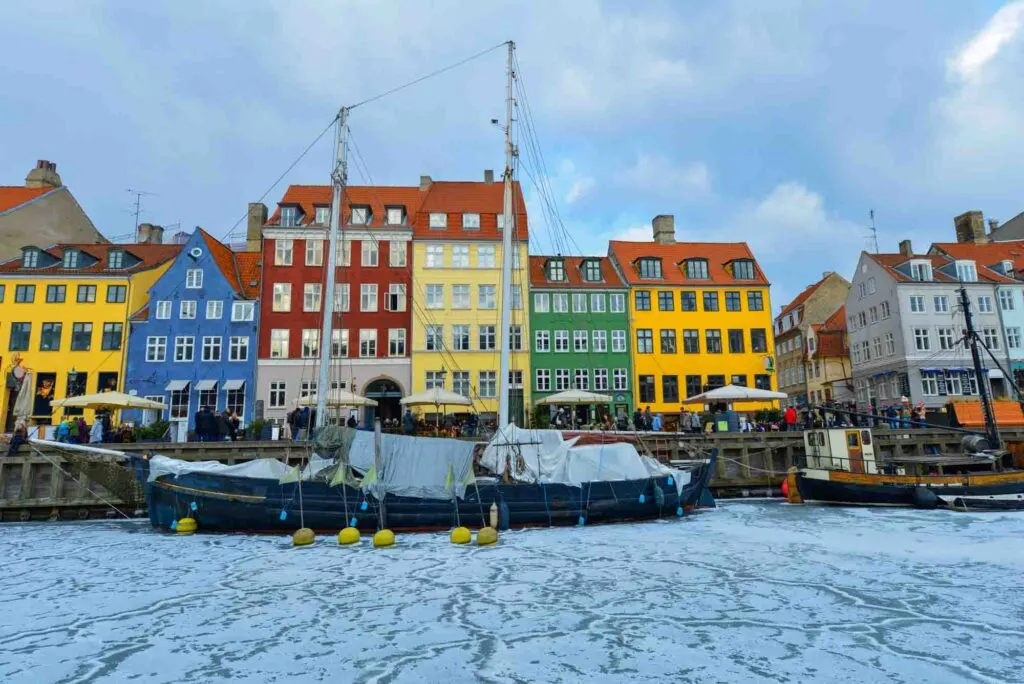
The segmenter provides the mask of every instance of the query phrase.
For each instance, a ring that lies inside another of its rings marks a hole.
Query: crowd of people
[[[240,419],[237,413],[227,409],[217,412],[208,406],[204,406],[194,415],[194,433],[198,441],[203,442],[228,441],[237,441],[239,434]]]

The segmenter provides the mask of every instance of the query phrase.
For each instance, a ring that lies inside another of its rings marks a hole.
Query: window
[[[370,208],[366,206],[351,206],[351,212],[350,223],[353,225],[369,225],[371,218]]]
[[[884,301],[880,303],[881,317],[884,320],[890,318],[890,306],[888,301]]]
[[[405,214],[404,207],[387,207],[386,212],[386,220],[388,225],[403,225],[405,221]]]
[[[588,349],[588,334],[586,330],[575,330],[573,333],[573,351],[579,353],[586,353]]]
[[[751,280],[755,279],[754,266],[753,261],[749,260],[737,260],[733,262],[733,277],[737,280]]]
[[[567,330],[554,330],[555,352],[568,352],[569,348],[569,342],[568,344],[569,336]]]
[[[613,330],[611,334],[612,342],[612,352],[618,353],[622,353],[626,352],[626,330]]]
[[[1006,328],[1007,346],[1010,349],[1021,349],[1021,327],[1010,327]]]
[[[695,329],[687,329],[683,331],[683,352],[687,354],[697,354],[700,352],[699,337],[699,331]]]
[[[523,351],[522,338],[522,326],[518,325],[510,325],[509,332],[509,347],[511,351]]]
[[[600,261],[594,260],[588,260],[584,262],[583,275],[586,282],[602,282],[601,265]]]
[[[477,248],[477,268],[494,268],[496,265],[496,251],[494,245],[479,245]],[[468,247],[466,247],[467,252],[465,256],[466,258],[466,265],[468,268]],[[453,253],[453,261],[455,257]]]
[[[911,263],[911,278],[916,281],[931,281],[932,277],[931,268],[931,263],[917,261]]]
[[[377,329],[360,329],[359,336],[360,336],[359,345],[359,356],[363,358],[371,358],[377,356]]]
[[[289,312],[291,309],[291,283],[274,283],[272,290],[273,294],[272,311],[277,312]]]
[[[639,259],[637,263],[640,278],[645,279],[662,279],[662,269],[661,260],[657,258],[644,257]]]
[[[705,331],[705,346],[707,353],[722,353],[722,343],[720,330],[709,329]]]
[[[496,298],[496,285],[480,285],[478,288],[478,308],[483,309],[497,309]]]
[[[59,351],[62,327],[62,323],[42,323],[42,325],[39,351]]]
[[[285,381],[272,381],[269,385],[269,393],[268,408],[286,408],[286,385]]]
[[[202,360],[205,362],[219,362],[221,359],[222,345],[222,339],[218,336],[204,336],[202,339]]]
[[[249,356],[249,337],[245,336],[230,336],[229,341],[229,361],[247,361]]]
[[[745,353],[744,342],[744,335],[742,329],[730,329],[728,332],[729,353]]]
[[[232,315],[231,320],[235,322],[244,321],[254,321],[255,302],[234,302],[232,305]]]
[[[725,386],[725,375],[707,375],[707,385],[708,389],[713,389],[719,387]]]
[[[601,293],[591,294],[590,301],[591,311],[594,313],[604,313],[606,310],[606,301],[605,294]]]
[[[293,262],[293,240],[289,239],[277,239],[275,242],[275,249],[274,266],[291,266]]]
[[[655,392],[655,377],[652,375],[640,375],[638,386],[639,388],[640,402],[645,403],[652,403],[656,401]]]
[[[550,309],[550,298],[548,294],[544,293],[535,293],[534,298],[534,309],[536,313],[547,313]]]
[[[96,285],[79,285],[77,289],[77,296],[76,298],[78,303],[93,303],[96,301],[97,287]],[[32,299],[34,299],[34,286],[27,286],[32,288]],[[16,294],[16,301],[19,301]],[[30,298],[28,301],[32,301]]]
[[[617,368],[613,370],[613,391],[626,391],[628,388],[628,376],[625,368]]]
[[[989,313],[993,312],[992,299],[990,296],[984,295],[978,297],[978,313]]]
[[[564,261],[561,259],[549,259],[547,263],[547,277],[549,281],[560,282],[566,280],[565,274]]]
[[[972,261],[957,261],[956,264],[958,279],[963,282],[977,282],[977,275],[975,263]]]
[[[324,226],[329,225],[331,218],[330,206],[316,206],[314,209],[314,222],[315,224]]]
[[[569,389],[569,369],[556,369],[555,374],[555,387],[556,391],[563,391]]]
[[[91,339],[93,323],[73,323],[72,331],[71,348],[72,351],[89,351],[91,348]]]
[[[928,328],[914,328],[913,332],[915,343],[915,347],[917,351],[930,351],[931,347],[930,342],[930,334]]]
[[[192,362],[194,359],[194,337],[190,336],[179,336],[175,338],[174,362]]]
[[[303,311],[308,312],[320,312],[322,296],[322,285],[319,283],[304,283],[303,300]]]
[[[289,352],[290,334],[288,329],[272,329],[270,343],[270,358],[275,358],[284,359],[289,358]]]
[[[23,322],[10,323],[10,328],[9,351],[27,351],[29,347],[31,328],[31,323]]]
[[[378,285],[375,283],[363,283],[360,287],[360,311],[365,312],[376,312],[378,309]]]
[[[77,250],[69,249],[63,254],[62,268],[69,269],[78,268],[80,263],[80,254]]]
[[[594,391],[604,391],[608,390],[608,369],[594,369],[593,373],[594,379]]]
[[[407,250],[405,241],[396,240],[392,240],[388,242],[389,248],[389,266],[395,268],[402,268],[407,266]]]
[[[871,355],[869,341],[865,340],[860,343],[861,349],[861,355],[864,361],[867,361],[871,359]],[[801,381],[803,379],[801,376]]]
[[[334,296],[334,312],[348,312],[350,309],[350,283],[339,283],[335,285]]]
[[[305,266],[322,266],[324,249],[323,248],[323,240],[315,239],[307,239],[305,243]]]
[[[425,349],[428,351],[439,351],[443,350],[443,325],[425,325]]]
[[[439,268],[444,267],[444,263],[445,249],[444,245],[428,245],[426,248],[426,262],[425,266],[428,268]]]
[[[995,328],[982,328],[982,335],[984,343],[991,351],[999,350],[1000,346],[1000,336],[998,330]]]
[[[913,313],[922,313],[926,312],[924,296],[914,295],[909,296],[910,310]]]
[[[751,343],[751,351],[755,353],[767,353],[766,329],[750,329]]]
[[[762,311],[764,308],[763,293],[760,291],[747,291],[748,311]]]
[[[741,311],[741,306],[740,293],[727,291],[725,295],[726,311]]]
[[[564,293],[556,293],[552,295],[553,305],[553,311],[556,313],[568,313],[568,300],[569,302],[568,294]]]
[[[535,330],[535,352],[550,352],[550,333],[546,330]]]
[[[1013,291],[1002,289],[998,293],[1001,310],[1006,311],[1014,310],[1014,302]]]
[[[440,309],[444,307],[444,286],[441,284],[428,284],[425,289],[426,293],[426,309]]]
[[[197,300],[182,300],[179,304],[179,318],[182,320],[192,320],[196,319],[197,311]]]
[[[479,371],[479,395],[484,398],[493,398],[497,396],[496,371]]]
[[[168,300],[161,300],[156,302],[155,318],[161,320],[170,319],[172,311],[172,302]]]
[[[186,284],[185,282],[186,289],[201,289],[203,285],[203,270],[196,268],[194,269],[188,269],[186,273]]]
[[[347,329],[332,329],[331,342],[331,354],[333,358],[347,358],[349,354],[349,337]]]
[[[478,328],[478,340],[479,344],[478,349],[481,351],[493,351],[496,347],[496,326],[492,325],[480,325]]]
[[[406,355],[406,329],[401,328],[399,329],[389,329],[388,334],[389,349],[388,354],[392,357],[401,357]]]
[[[377,267],[379,263],[379,250],[377,242],[373,240],[361,240],[361,265],[365,267]]]
[[[681,304],[681,311],[697,311],[697,297],[695,291],[682,291],[680,296]]]
[[[23,249],[22,266],[25,268],[37,268],[39,260],[39,250],[33,249]]]
[[[503,231],[505,226],[505,216],[502,214],[496,214],[496,223],[498,231]]]
[[[660,291],[656,294],[658,295],[658,311],[674,311],[674,293],[670,291]]]
[[[887,332],[884,337],[886,348],[886,356],[890,356],[895,354],[895,347],[894,334],[891,332]]]
[[[536,391],[541,392],[546,392],[550,391],[550,383],[551,379],[549,370],[545,369],[536,369]]]
[[[625,295],[620,293],[615,293],[610,295],[610,311],[613,313],[625,313]]]
[[[686,397],[691,397],[701,393],[703,389],[700,375],[685,375],[686,391]]]
[[[470,326],[464,324],[452,325],[452,349],[455,351],[470,351]]]
[[[771,390],[771,376],[768,374],[755,374],[754,379],[754,385],[756,389]],[[827,393],[829,390],[826,390]]]
[[[237,413],[240,418],[244,415],[245,395],[244,386],[236,389],[230,389],[226,390],[226,401],[225,408],[230,411]]]
[[[941,350],[947,351],[953,349],[955,344],[954,339],[954,333],[953,328],[947,327],[937,329],[939,348]],[[879,343],[876,352],[876,356],[881,356],[881,344]]]
[[[663,402],[668,403],[677,403],[679,399],[678,375],[664,375],[662,378],[662,392]]]
[[[674,329],[660,329],[660,352],[664,354],[672,354],[676,353],[676,335]]]
[[[719,311],[719,302],[718,293],[714,291],[707,291],[703,293],[703,311]]]
[[[875,358],[880,358],[883,353],[881,337],[874,337],[872,340],[872,350]],[[815,364],[816,372],[817,376],[817,367],[818,363],[816,360]]]
[[[103,324],[103,329],[101,341],[101,349],[105,351],[116,351],[122,349],[123,323],[117,322],[109,322]]]
[[[650,292],[646,290],[639,290],[634,292],[635,310],[638,311],[651,311],[651,301]]]
[[[351,239],[341,239],[336,244],[336,259],[337,265],[348,267],[351,265]]]
[[[167,340],[167,336],[148,336],[146,344],[146,362],[164,362],[166,358]]]
[[[937,373],[921,370],[922,384],[922,393],[926,396],[938,396],[938,381]]]
[[[187,419],[189,415],[190,392],[187,385],[184,389],[171,391],[170,396],[170,405],[169,416],[173,419]]]
[[[447,214],[440,212],[431,212],[429,215],[429,227],[432,229],[443,229],[447,228]]]
[[[320,353],[319,346],[320,330],[313,328],[302,329],[301,340],[301,351],[300,356],[303,358],[318,358]]]
[[[939,313],[945,313],[949,311],[949,306],[948,297],[944,295],[939,296],[934,296],[933,299],[934,310]],[[872,306],[872,322],[877,321],[877,314]]]
[[[469,251],[469,246],[462,244],[452,245],[452,259],[451,268],[469,268],[470,264]]]
[[[220,320],[223,316],[223,300],[209,300],[206,304],[206,309],[205,316],[207,320]]]
[[[650,329],[637,329],[637,347],[636,352],[640,354],[648,354],[653,353],[653,331]]]
[[[593,340],[593,351],[596,353],[602,353],[607,352],[607,330],[594,330],[592,334]]]
[[[300,398],[304,398],[309,397],[317,393],[318,381],[302,381],[300,385]]]
[[[877,323],[879,319],[878,316],[878,309],[875,305],[869,308],[869,315],[870,323],[873,324]]]
[[[460,395],[468,398],[471,396],[470,373],[469,371],[453,371],[453,392]]]
[[[444,389],[446,371],[425,371],[425,389],[429,390],[434,389]]]
[[[684,270],[687,278],[692,279],[705,280],[709,278],[708,271],[708,262],[704,259],[688,259],[684,261]]]
[[[521,285],[516,284],[511,286],[510,290],[511,296],[511,308],[514,310],[522,309],[522,290]]]
[[[61,303],[65,302],[66,294],[66,286],[62,285],[48,285],[46,292],[46,303]],[[108,288],[108,295],[109,293],[109,286]]]
[[[389,285],[388,294],[385,303],[385,311],[405,312],[406,308],[406,285],[398,283],[393,283]]]
[[[587,295],[584,293],[572,293],[572,308],[574,313],[587,313]]]

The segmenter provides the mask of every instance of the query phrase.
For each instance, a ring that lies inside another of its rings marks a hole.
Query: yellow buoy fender
[[[188,517],[180,519],[177,523],[176,532],[180,535],[189,535],[194,533],[197,529],[197,522],[194,518]]]
[[[450,535],[450,539],[452,544],[470,544],[472,537],[470,530],[465,527],[458,527],[453,529]]]
[[[493,527],[483,527],[477,534],[477,544],[480,546],[492,545],[498,542],[498,535],[497,530]]]
[[[346,527],[339,532],[338,537],[338,543],[342,545],[348,545],[358,543],[360,540],[360,533],[358,529],[354,527]]]
[[[293,532],[292,540],[294,546],[305,546],[313,544],[315,540],[315,535],[313,530],[309,528],[301,528],[294,533]]]
[[[373,539],[373,546],[380,548],[393,546],[395,542],[395,535],[390,529],[384,529],[375,533]]]

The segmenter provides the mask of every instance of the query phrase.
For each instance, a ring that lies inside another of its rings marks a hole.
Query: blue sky
[[[894,251],[899,240],[910,237],[918,248],[953,236],[952,216],[973,208],[1005,221],[1024,209],[1024,2],[724,0],[715,2],[371,2],[8,2],[0,26],[0,67],[4,95],[0,115],[0,184],[19,184],[36,159],[55,160],[61,175],[101,230],[112,237],[132,231],[129,188],[146,190],[144,220],[225,234],[345,103],[352,103],[511,38],[517,42],[520,66],[562,219],[584,252],[604,253],[608,238],[649,238],[651,216],[674,213],[679,239],[748,240],[772,281],[774,310],[828,269],[849,276],[865,240],[869,209],[875,209],[882,251]],[[488,122],[503,115],[504,55],[499,50],[437,78],[353,111],[351,129],[375,183],[415,184],[422,173],[438,179],[475,179],[504,165],[501,133]],[[274,203],[288,183],[328,183],[332,149],[328,135],[265,201]],[[534,195],[530,211],[535,251],[549,251],[548,230]]]

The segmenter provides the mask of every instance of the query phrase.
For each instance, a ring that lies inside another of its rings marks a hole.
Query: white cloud
[[[576,179],[569,190],[565,197],[565,203],[570,205],[577,202],[588,194],[595,187],[596,183],[594,178],[589,176]]]
[[[1024,0],[1017,0],[1002,7],[976,36],[956,55],[951,59],[948,66],[949,70],[965,80],[975,77],[984,66],[997,55],[1002,48],[1016,37],[1024,24]]]
[[[633,165],[618,174],[617,181],[624,186],[649,193],[687,198],[703,197],[711,194],[711,182],[707,166],[702,162],[692,162],[682,166],[678,166],[665,157],[655,155],[641,154]]]
[[[645,224],[633,224],[620,229],[614,229],[610,235],[609,240],[624,241],[649,242],[653,240],[652,226]]]

